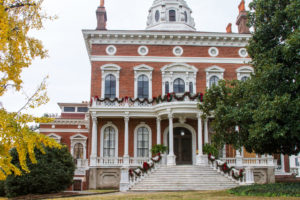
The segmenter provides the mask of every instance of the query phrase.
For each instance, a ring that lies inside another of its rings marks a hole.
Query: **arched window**
[[[155,15],[155,21],[158,22],[160,18],[160,14],[159,10],[156,10]]]
[[[250,78],[247,76],[243,76],[241,79],[242,82],[244,82],[248,80]]]
[[[174,10],[169,10],[169,21],[176,21],[176,11]]]
[[[142,75],[138,77],[138,98],[149,98],[149,80],[147,76],[146,75]]]
[[[214,85],[216,85],[217,87],[219,79],[217,76],[212,76],[209,81],[209,84],[210,88]]]
[[[169,82],[167,82],[169,81],[165,82],[165,94],[168,94],[169,92]]]
[[[178,78],[174,81],[173,86],[173,92],[178,93],[184,93],[185,91],[185,84],[183,80],[179,78]]]
[[[106,127],[104,131],[103,143],[104,145],[103,152],[103,156],[106,157],[113,157],[117,156],[115,154],[115,136],[116,133],[114,128],[110,126],[108,127]]]
[[[186,23],[188,20],[187,12],[185,10],[184,15],[184,19]]]
[[[116,80],[115,76],[110,74],[111,75],[107,75],[105,79],[105,98],[110,98],[112,99],[116,97]]]
[[[190,82],[189,85],[189,92],[192,93],[193,93],[193,82]]]
[[[148,157],[149,155],[149,132],[147,128],[145,127],[139,127],[137,133],[137,157]]]
[[[73,155],[75,159],[83,159],[83,148],[84,148],[82,144],[81,143],[77,143],[76,145],[75,143],[74,150],[73,154],[74,153]]]

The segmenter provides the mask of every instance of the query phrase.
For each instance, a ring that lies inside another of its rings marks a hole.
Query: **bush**
[[[210,154],[214,156],[216,158],[218,158],[219,153],[218,149],[214,146],[210,144],[205,144],[203,148],[203,153],[206,154]]]
[[[0,181],[0,197],[4,197],[5,195],[5,182],[4,181]]]
[[[255,196],[276,197],[288,197],[286,196],[295,197],[300,197],[300,183],[278,183],[274,184],[270,184],[260,185],[257,184],[249,186],[243,186],[235,188],[229,190],[229,193],[234,194],[240,196]]]
[[[167,146],[161,145],[154,145],[151,150],[152,155],[155,155],[159,153],[165,153],[167,150],[168,149]]]
[[[52,148],[45,148],[46,154],[43,154],[38,150],[35,151],[36,158],[38,163],[33,165],[27,157],[27,162],[30,172],[30,173],[23,172],[22,176],[16,176],[12,175],[8,176],[5,182],[5,191],[7,197],[13,197],[22,195],[33,194],[45,194],[54,193],[62,191],[66,189],[72,184],[74,175],[75,167],[73,159],[71,155],[66,147],[60,149]],[[18,156],[17,152],[14,150],[12,151],[13,159],[13,163],[19,167]]]

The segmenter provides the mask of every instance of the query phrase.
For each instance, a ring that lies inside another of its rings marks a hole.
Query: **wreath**
[[[236,170],[238,169],[232,169],[232,174],[231,174],[234,179],[237,180],[242,180],[242,179],[244,176],[244,169]]]

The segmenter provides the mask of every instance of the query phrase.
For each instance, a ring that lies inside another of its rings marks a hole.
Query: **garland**
[[[113,99],[109,98],[105,98],[101,99],[97,96],[96,95],[94,99],[99,102],[106,102],[115,103],[113,102],[121,103],[130,101],[130,102],[134,103],[138,102],[139,103],[144,103],[153,104],[154,102],[157,104],[165,102],[170,102],[174,99],[178,101],[184,101],[185,97],[189,97],[190,100],[194,100],[197,99],[201,102],[203,102],[203,93],[198,93],[194,95],[189,92],[185,92],[183,95],[179,96],[178,96],[174,93],[169,93],[163,96],[163,98],[160,94],[158,97],[153,97],[151,101],[147,98],[142,99],[138,98],[134,99],[130,97],[125,97],[120,99],[116,98]],[[93,100],[91,98],[91,105]]]
[[[213,156],[212,155],[210,152],[208,155],[208,160],[212,163],[217,159]]]
[[[231,174],[234,179],[237,180],[242,180],[242,179],[244,175],[244,169],[240,169],[239,171],[235,169],[233,169],[232,172],[232,174]]]
[[[137,177],[139,177],[143,174],[141,173],[146,173],[153,168],[154,168],[156,162],[157,164],[161,159],[161,155],[159,152],[155,157],[151,158],[152,159],[148,162],[144,162],[142,166],[143,167],[138,167],[135,169],[130,168],[129,170],[129,174],[130,178],[133,178],[134,177],[134,173]]]

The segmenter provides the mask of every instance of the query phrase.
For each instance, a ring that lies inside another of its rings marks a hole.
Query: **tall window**
[[[169,10],[169,21],[176,21],[176,11],[174,10]]]
[[[142,75],[138,77],[138,98],[149,98],[149,81],[147,76],[143,75]]]
[[[192,93],[193,93],[193,82],[190,82],[189,85],[189,92]]]
[[[212,76],[209,81],[209,84],[210,88],[214,85],[216,85],[217,87],[219,79],[217,76]]]
[[[103,156],[106,157],[115,157],[115,135],[116,133],[114,128],[110,126],[106,128],[105,128],[104,132],[103,145],[104,143]]]
[[[74,154],[73,155],[75,159],[83,159],[83,145],[81,143],[77,143],[76,145],[75,143],[74,150]]]
[[[112,99],[116,97],[116,80],[115,76],[114,76],[110,74],[111,75],[107,75],[105,79],[105,98],[110,98]]]
[[[188,20],[187,12],[185,10],[184,15],[185,22],[189,21]]]
[[[168,94],[169,92],[169,82],[167,82],[169,81],[165,82],[165,94]]]
[[[149,155],[149,133],[148,129],[144,127],[140,127],[138,130],[137,135],[137,157],[148,157]]]
[[[184,93],[185,91],[185,84],[183,80],[179,78],[178,78],[174,81],[173,86],[173,92],[178,93]]]
[[[244,82],[248,80],[250,78],[246,76],[243,76],[241,79],[242,82]]]

